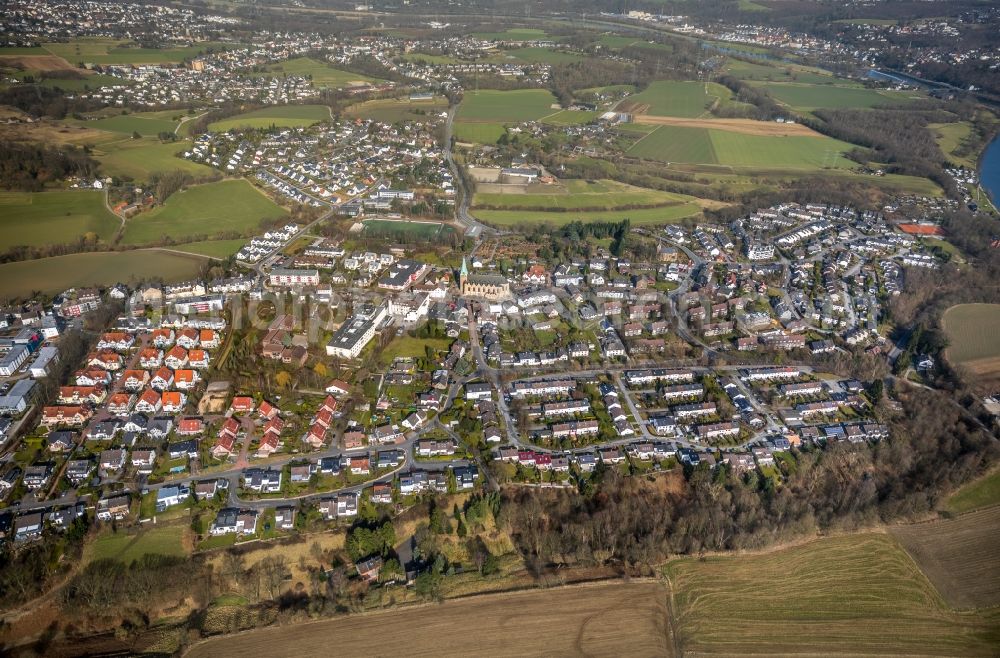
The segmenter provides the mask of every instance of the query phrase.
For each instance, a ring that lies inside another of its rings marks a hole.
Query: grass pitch
[[[283,216],[287,212],[255,189],[244,178],[193,186],[170,196],[163,205],[151,211],[136,216],[128,220],[122,241],[127,244],[150,244],[165,237],[175,240],[183,240],[202,236],[209,237],[232,231],[243,233],[257,228],[262,221]]]
[[[70,243],[89,232],[94,232],[102,241],[111,238],[120,225],[120,220],[105,207],[104,192],[96,190],[67,190],[34,193],[2,192],[0,198],[0,252],[18,245],[35,246]]]

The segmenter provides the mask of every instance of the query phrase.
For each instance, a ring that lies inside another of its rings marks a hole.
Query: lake
[[[997,135],[987,147],[981,161],[979,174],[982,186],[986,191],[995,205],[1000,204],[1000,135]]]

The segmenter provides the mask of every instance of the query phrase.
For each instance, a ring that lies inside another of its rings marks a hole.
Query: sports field
[[[105,207],[104,192],[96,190],[67,190],[35,193],[5,192],[0,193],[0,252],[18,245],[35,246],[70,243],[91,231],[104,241],[111,238],[120,225],[120,220]]]
[[[305,127],[330,119],[329,107],[322,105],[284,105],[264,108],[245,113],[210,123],[208,127],[210,131],[221,132],[236,128]]]
[[[997,549],[997,538],[1000,534],[1000,505],[964,514],[952,519],[941,519],[924,523],[893,527],[891,531],[948,603],[959,610],[1000,605],[1000,553]]]
[[[309,76],[317,87],[341,88],[378,81],[377,79],[357,73],[337,69],[321,61],[307,57],[297,57],[268,67],[268,72],[288,75]]]
[[[346,114],[391,124],[403,121],[419,121],[428,119],[430,115],[434,115],[447,111],[448,105],[447,100],[442,97],[436,97],[432,100],[426,101],[419,100],[413,101],[406,99],[385,99],[373,100],[355,104],[345,109]]]
[[[438,222],[424,222],[370,219],[362,222],[364,233],[367,237],[389,234],[400,233],[417,236],[429,240],[438,237],[449,228]]]
[[[852,148],[850,144],[822,136],[785,136],[753,135],[725,130],[664,125],[634,143],[627,153],[632,156],[661,161],[691,164],[715,164],[736,167],[748,167],[783,170],[816,169],[833,167],[853,168],[854,164],[841,155]]]
[[[141,48],[128,41],[94,37],[95,38],[80,38],[64,43],[43,43],[42,49],[53,55],[64,59],[74,66],[80,63],[109,64],[140,64],[177,63],[205,52],[210,49],[218,50],[226,48],[228,44],[208,42],[194,46],[163,49]]]
[[[170,196],[163,205],[128,220],[122,240],[124,244],[149,244],[166,237],[176,240],[215,236],[225,232],[243,233],[257,229],[262,221],[283,216],[287,212],[258,191],[243,178],[193,186]]]
[[[756,555],[675,559],[667,565],[680,644],[691,655],[831,656],[836,655],[984,656],[997,655],[1000,639],[995,631],[999,613],[960,613],[949,608],[910,558],[889,535],[863,534],[821,539],[794,547]]]
[[[138,182],[147,181],[152,174],[173,171],[182,171],[197,176],[208,176],[217,172],[210,167],[177,157],[177,153],[181,153],[190,146],[182,142],[170,142],[162,143],[155,138],[132,139],[126,136],[105,133],[119,138],[112,141],[105,141],[97,144],[94,150],[94,156],[101,164],[101,172],[108,176],[127,177]]]
[[[774,99],[799,111],[807,111],[819,108],[870,108],[882,105],[899,104],[907,102],[920,95],[916,92],[883,91],[856,86],[806,84],[802,83],[767,83],[761,85]]]
[[[132,283],[155,277],[169,282],[187,279],[197,274],[204,259],[194,256],[188,257],[155,250],[134,250],[122,252],[98,252],[74,254],[49,258],[0,264],[0,299],[24,298],[34,291],[50,294],[54,294],[72,287],[97,285],[106,286],[119,282]]]
[[[977,376],[990,377],[1000,374],[1000,332],[996,331],[1000,324],[1000,304],[961,304],[949,308],[942,317],[942,324],[949,341],[949,345],[946,351],[947,358],[953,363],[958,364],[968,369]]]
[[[264,628],[237,635],[210,639],[192,646],[187,658],[239,658],[251,652],[279,657],[323,654],[336,645],[338,655],[399,655],[418,656],[447,655],[532,656],[673,656],[673,646],[669,634],[665,590],[659,583],[645,582],[611,582],[472,597],[446,601],[439,605],[390,610],[312,622]]]
[[[623,100],[617,107],[617,111],[635,114],[648,114],[656,116],[668,116],[693,118],[706,115],[712,104],[722,99],[732,99],[732,93],[725,87],[716,83],[709,83],[693,81],[680,82],[674,81],[657,81],[652,83],[644,90]]]

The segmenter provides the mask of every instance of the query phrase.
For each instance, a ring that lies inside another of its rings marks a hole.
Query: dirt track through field
[[[705,119],[657,116],[637,114],[633,116],[633,122],[638,124],[655,125],[662,125],[695,128],[710,128],[725,131],[751,135],[766,136],[798,136],[821,137],[820,134],[801,124],[793,124],[759,121],[747,119]]]
[[[448,655],[531,656],[627,655],[648,656],[672,656],[666,603],[667,591],[660,583],[618,581],[452,600],[439,604],[277,627],[271,627],[231,636],[220,636],[196,645],[186,654],[189,658],[242,658],[248,655],[265,655],[269,657],[331,655],[367,656],[374,655],[437,656]]]

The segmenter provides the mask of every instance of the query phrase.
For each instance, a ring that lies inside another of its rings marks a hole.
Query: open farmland
[[[612,655],[671,656],[673,651],[669,637],[665,590],[660,584],[647,582],[607,582],[598,584],[480,596],[447,601],[442,604],[359,615],[279,627],[264,628],[234,636],[214,638],[194,646],[187,655],[193,657],[237,658],[251,652],[277,656],[319,655],[335,645],[341,655],[395,655],[422,656],[483,654],[494,656]],[[378,635],[377,646],[372,644],[373,633]]]
[[[512,57],[528,63],[536,64],[540,63],[553,65],[574,63],[583,61],[587,58],[577,54],[559,51],[551,48],[539,47],[527,47],[504,51],[504,53],[507,57]]]
[[[790,170],[817,169],[833,167],[851,169],[855,164],[841,155],[852,148],[850,144],[822,136],[796,135],[778,136],[745,133],[726,130],[666,125],[659,127],[633,144],[627,153],[632,156],[661,161],[691,164],[712,164],[760,169]]]
[[[71,243],[90,231],[103,241],[111,238],[120,225],[120,220],[105,207],[104,192],[96,190],[67,190],[35,193],[3,192],[0,196],[0,252],[18,245],[35,246]]]
[[[436,97],[432,100],[426,101],[402,99],[383,99],[367,101],[349,106],[344,113],[348,115],[379,121],[389,124],[404,121],[418,121],[426,118],[430,115],[447,111],[448,107],[447,100],[443,97]]]
[[[256,229],[262,221],[282,217],[287,212],[258,191],[243,178],[193,186],[170,196],[163,205],[148,212],[137,215],[128,221],[122,241],[127,244],[149,244],[160,240],[165,237],[175,240],[184,240],[202,236],[209,237],[229,232],[242,233]]]
[[[156,138],[133,139],[112,133],[105,133],[120,138],[113,141],[103,141],[94,147],[94,157],[101,163],[101,173],[108,176],[124,177],[138,181],[148,181],[152,174],[174,171],[181,171],[197,176],[210,176],[216,172],[211,167],[180,158],[176,156],[188,147],[184,142],[170,142],[162,143]]]
[[[477,208],[501,210],[505,209],[518,210],[613,210],[629,207],[633,208],[662,206],[693,201],[692,197],[633,186],[609,180],[565,180],[556,185],[529,185],[523,194],[493,193],[476,193],[473,204]]]
[[[768,83],[761,85],[774,99],[796,110],[807,111],[819,108],[871,108],[875,106],[905,103],[917,96],[917,92],[901,92],[870,89],[859,86],[822,85],[798,83]]]
[[[118,282],[126,283],[155,278],[170,282],[192,278],[197,274],[204,259],[194,256],[189,257],[156,250],[135,250],[120,252],[95,252],[74,254],[49,258],[0,264],[0,299],[24,297],[35,291],[52,294],[74,287],[95,285],[108,286]]]
[[[924,523],[894,527],[891,531],[948,603],[959,609],[1000,606],[1000,553],[997,549],[997,538],[1000,534],[1000,505],[968,513],[952,519],[941,519]]]
[[[949,341],[946,356],[953,363],[967,368],[975,375],[988,378],[1000,375],[1000,333],[996,332],[1000,323],[1000,304],[961,304],[949,308],[942,317],[942,324]]]
[[[552,106],[557,100],[548,90],[530,89],[509,91],[486,90],[466,92],[455,119],[460,122],[489,122],[514,123],[539,119],[554,112]]]
[[[228,46],[218,43],[207,43],[185,47],[160,49],[139,47],[127,41],[103,38],[81,38],[63,43],[43,43],[42,49],[54,56],[64,58],[72,67],[80,63],[109,64],[141,64],[178,63],[186,59],[191,58],[210,50],[220,50]]]
[[[323,105],[284,105],[263,108],[210,123],[208,127],[210,131],[221,132],[236,128],[303,127],[329,120],[330,116],[328,107]]]
[[[457,122],[453,124],[453,133],[456,140],[460,142],[490,144],[495,144],[500,137],[506,132],[503,124],[493,122],[459,123]]]
[[[693,81],[682,82],[670,81],[651,82],[644,91],[626,98],[617,107],[617,111],[635,114],[696,118],[706,114],[712,105],[722,99],[730,99],[732,94],[728,89],[719,84]]]
[[[997,612],[963,613],[951,610],[905,552],[888,535],[862,534],[820,539],[806,544],[763,554],[676,559],[665,567],[671,583],[679,643],[687,653],[702,655],[762,655],[807,656],[858,655],[995,656],[1000,646],[996,632]]]
[[[514,41],[531,41],[543,39],[547,38],[547,33],[543,29],[527,28],[512,28],[504,32],[483,32],[473,33],[472,36],[481,39],[505,40]]]
[[[606,210],[602,211],[567,211],[477,210],[473,213],[478,219],[500,226],[512,226],[520,224],[550,224],[558,226],[577,221],[585,222],[606,221],[618,222],[628,218],[632,225],[653,225],[671,223],[687,217],[693,217],[701,214],[702,208],[698,203],[690,202],[654,208]]]
[[[317,87],[342,88],[379,81],[377,79],[357,73],[337,69],[321,61],[306,57],[297,57],[268,67],[268,72],[289,75],[309,76]]]
[[[949,497],[944,508],[953,513],[962,513],[1000,504],[1000,469],[994,471],[965,485]]]
[[[155,136],[162,132],[173,133],[179,122],[166,118],[160,113],[137,113],[131,114],[115,115],[82,123],[87,127],[91,127],[112,132],[122,133],[131,136],[134,132],[146,137]],[[183,114],[183,111],[176,114]]]
[[[233,255],[238,252],[243,245],[247,242],[245,238],[231,239],[207,240],[177,245],[170,248],[190,253],[216,258],[221,260]]]

